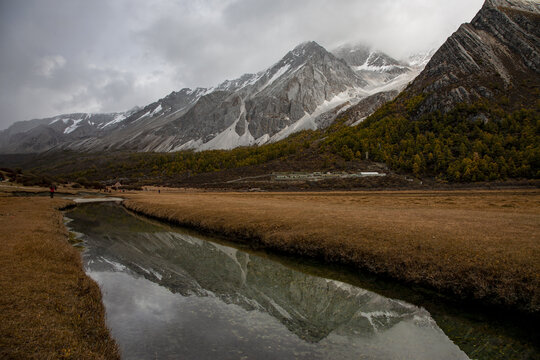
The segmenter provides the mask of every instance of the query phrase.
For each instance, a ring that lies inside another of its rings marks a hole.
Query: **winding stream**
[[[265,254],[247,251],[186,231],[136,217],[116,204],[84,204],[67,213],[68,227],[85,243],[83,258],[87,273],[100,285],[107,314],[107,323],[125,359],[428,359],[458,359],[481,358],[492,353],[514,350],[526,357],[535,354],[534,346],[515,343],[492,349],[491,334],[471,334],[477,327],[447,314],[441,315],[445,328],[454,329],[452,336],[460,339],[461,348],[445,333],[427,310],[403,300],[385,297],[374,292],[324,275],[324,270],[308,271],[301,266],[287,265],[287,261],[276,261]],[[473,337],[487,346],[467,346]]]

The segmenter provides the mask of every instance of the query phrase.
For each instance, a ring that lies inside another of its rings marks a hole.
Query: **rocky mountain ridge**
[[[331,53],[315,42],[306,42],[287,53],[281,60],[267,69],[255,74],[245,74],[237,79],[225,81],[213,88],[182,89],[140,109],[124,113],[90,115],[98,120],[86,121],[87,114],[62,115],[52,118],[38,120],[22,125],[18,123],[0,133],[0,151],[7,153],[26,152],[39,152],[51,149],[68,149],[78,151],[98,151],[121,150],[166,152],[191,149],[195,150],[228,149],[240,146],[258,145],[282,139],[299,130],[321,128],[330,125],[339,112],[380,91],[389,93],[393,90],[400,90],[419,73],[420,67],[408,66],[380,52],[375,52],[363,46],[347,46],[349,57],[342,50]],[[57,119],[68,119],[64,124],[73,130],[66,133],[64,128],[51,124]],[[359,57],[366,51],[364,63],[360,64]],[[353,52],[357,58],[350,57]]]
[[[412,83],[410,89],[411,93],[423,94],[425,98],[417,111],[418,115],[435,111],[449,112],[458,104],[465,103],[471,104],[482,99],[499,102],[501,98],[505,102],[517,105],[534,103],[535,99],[531,95],[531,89],[538,86],[540,75],[540,4],[534,1],[522,0],[487,0],[479,12],[470,23],[464,24],[445,42],[433,56],[423,71]]]

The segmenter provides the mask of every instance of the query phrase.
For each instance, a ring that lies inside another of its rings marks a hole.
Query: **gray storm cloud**
[[[20,1],[0,0],[0,130],[17,121],[71,112],[109,112],[126,110],[136,105],[144,105],[183,87],[210,86],[245,73],[260,71],[276,62],[288,51],[302,41],[314,40],[329,49],[348,42],[363,42],[397,57],[439,46],[461,23],[470,21],[484,0],[332,0],[114,0],[30,0]]]

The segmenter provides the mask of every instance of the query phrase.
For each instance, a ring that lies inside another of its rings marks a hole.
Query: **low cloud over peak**
[[[125,110],[136,105],[144,105],[183,87],[210,86],[246,72],[256,72],[269,66],[302,41],[313,40],[330,49],[347,42],[362,42],[398,57],[439,45],[464,22],[470,21],[482,4],[483,0],[458,0],[451,2],[440,0],[338,0],[330,2],[323,0],[300,0],[292,2],[284,0],[119,0],[115,1],[101,0],[90,1],[80,0],[26,1],[0,2],[0,129],[20,120],[78,111],[108,112]]]

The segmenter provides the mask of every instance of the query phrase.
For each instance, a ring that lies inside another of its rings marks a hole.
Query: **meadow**
[[[148,191],[126,194],[125,207],[135,212],[248,244],[255,248],[263,248],[298,256],[318,258],[328,262],[350,265],[358,269],[412,284],[422,285],[458,299],[536,314],[540,309],[540,190],[469,191],[336,192],[320,193],[218,193],[214,192]]]
[[[5,194],[0,199],[0,225],[1,231],[0,243],[0,359],[58,359],[62,358],[77,359],[120,359],[119,351],[105,324],[105,313],[99,286],[84,273],[79,251],[68,242],[69,236],[63,222],[62,214],[59,209],[71,203],[70,201],[45,197],[12,197]]]

